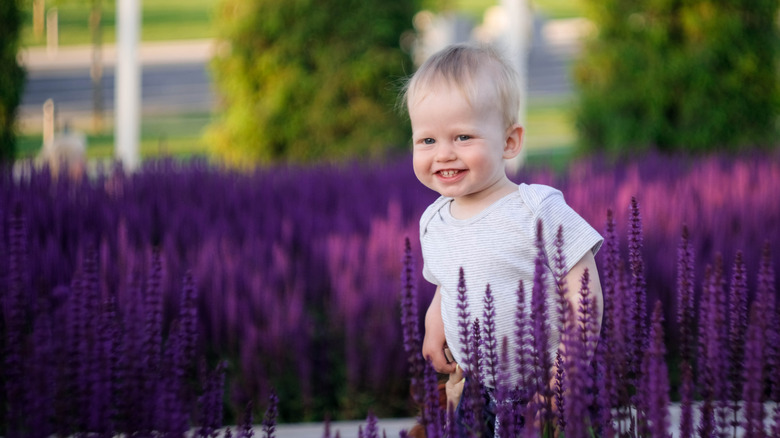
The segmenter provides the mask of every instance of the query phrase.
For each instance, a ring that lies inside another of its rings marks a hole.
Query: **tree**
[[[778,0],[589,0],[589,17],[595,25],[595,32],[586,44],[585,54],[575,67],[574,78],[580,91],[577,124],[582,144],[590,150],[618,153],[655,148],[664,151],[684,151],[737,150],[755,146],[777,146],[780,93],[778,82]]]
[[[219,34],[224,43],[213,60],[215,81],[221,94],[224,111],[207,132],[207,138],[217,156],[234,165],[276,162],[312,162],[320,160],[339,161],[355,158],[379,158],[393,148],[403,146],[409,135],[408,125],[394,108],[397,92],[396,82],[411,69],[411,60],[400,48],[400,35],[411,26],[416,0],[292,0],[281,2],[274,0],[222,0],[219,6],[217,20]]]
[[[12,162],[16,154],[16,135],[15,130],[17,109],[20,102],[24,84],[25,74],[17,59],[21,26],[21,0],[5,0],[0,3],[0,164]]]

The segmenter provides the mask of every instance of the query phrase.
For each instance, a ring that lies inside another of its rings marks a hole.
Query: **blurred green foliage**
[[[391,150],[405,147],[409,134],[408,122],[394,108],[400,79],[413,71],[412,62],[400,46],[401,35],[411,28],[412,18],[417,9],[415,0],[397,0],[389,2],[381,0],[295,0],[280,2],[273,0],[221,0],[216,16],[217,33],[224,43],[212,62],[215,83],[222,98],[223,112],[207,132],[207,140],[215,155],[230,165],[245,166],[257,163],[335,161],[383,157]]]
[[[24,71],[18,63],[17,55],[21,25],[21,0],[2,0],[0,4],[0,163],[10,162],[14,160],[16,152],[16,136],[15,129],[17,109],[21,99],[25,75]]]
[[[702,152],[714,150],[736,150],[758,146],[777,146],[780,93],[778,83],[778,0],[588,0],[587,14],[595,25],[594,33],[587,43],[583,58],[575,67],[574,78],[580,92],[577,125],[581,142],[586,148],[623,155],[641,150]]]

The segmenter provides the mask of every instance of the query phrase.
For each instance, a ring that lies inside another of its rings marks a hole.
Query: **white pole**
[[[43,37],[44,31],[45,2],[45,0],[33,0],[33,31],[35,39],[39,40]]]
[[[508,18],[508,25],[505,30],[504,41],[507,57],[519,73],[520,79],[518,86],[521,91],[520,100],[520,108],[517,121],[527,129],[526,122],[528,86],[527,79],[527,62],[531,44],[533,19],[529,0],[501,0],[501,4]],[[509,169],[516,171],[520,168],[525,160],[525,146],[519,155],[508,163]]]
[[[51,8],[46,15],[47,19],[47,52],[49,56],[56,55],[58,48],[58,8]]]
[[[138,49],[140,29],[140,6],[141,0],[117,0],[116,16],[117,20],[117,58],[115,76],[115,110],[114,114],[115,144],[115,150],[116,156],[127,170],[135,170],[139,164],[139,156],[138,149],[140,125],[141,71],[138,54]]]
[[[54,104],[53,100],[50,98],[45,101],[43,105],[43,149],[48,150],[52,147],[53,143],[55,128],[55,123]]]

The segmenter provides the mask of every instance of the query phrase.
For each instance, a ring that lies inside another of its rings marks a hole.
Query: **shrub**
[[[589,2],[588,13],[595,26],[595,33],[586,43],[584,55],[574,69],[574,79],[580,92],[577,125],[581,142],[589,150],[625,155],[641,150],[704,152],[715,150],[739,150],[756,146],[777,147],[780,92],[778,80],[778,1],[712,1],[666,2],[610,0]]]
[[[25,74],[23,69],[18,63],[19,40],[21,28],[21,0],[6,0],[0,6],[0,52],[0,165],[13,161],[16,155],[16,134],[15,129],[17,108],[21,100]]]
[[[208,136],[214,155],[235,166],[245,166],[260,163],[289,162],[344,161],[356,157],[377,159],[406,144],[409,129],[394,108],[396,90],[393,83],[411,70],[410,58],[400,48],[400,35],[410,27],[416,4],[415,0],[381,1],[316,2],[305,0],[281,2],[270,0],[223,0],[219,5],[217,19],[219,36],[225,43],[212,62],[216,82],[225,112],[210,129]]]

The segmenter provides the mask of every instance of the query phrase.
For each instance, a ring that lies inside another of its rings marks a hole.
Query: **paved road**
[[[213,41],[209,40],[144,43],[138,51],[142,66],[142,110],[145,115],[188,112],[207,112],[213,107],[215,100],[207,65],[214,52]],[[90,77],[91,47],[87,46],[64,47],[52,54],[44,48],[34,48],[23,51],[21,55],[22,62],[27,68],[27,81],[20,109],[20,117],[23,130],[30,125],[37,127],[41,119],[43,103],[50,98],[54,100],[59,122],[71,119],[89,119],[93,106],[93,85]],[[106,45],[102,50],[103,64],[102,90],[104,114],[110,117],[113,111],[114,99],[114,70],[116,55],[114,45]]]
[[[142,112],[147,115],[188,112],[206,112],[215,106],[216,98],[208,72],[208,62],[215,50],[212,40],[175,42],[145,43],[139,50],[142,67]],[[22,53],[22,60],[29,72],[20,111],[23,128],[40,124],[43,103],[50,97],[54,100],[60,122],[72,118],[88,118],[92,109],[93,89],[89,73],[91,50],[89,46],[62,48],[55,53],[50,53],[44,48],[28,49]],[[537,20],[533,47],[529,55],[529,94],[530,98],[554,95],[566,95],[571,92],[568,70],[569,61],[578,48],[577,38],[582,26],[578,21],[545,21]],[[113,110],[115,53],[113,45],[106,45],[103,50],[103,107],[109,117]]]

